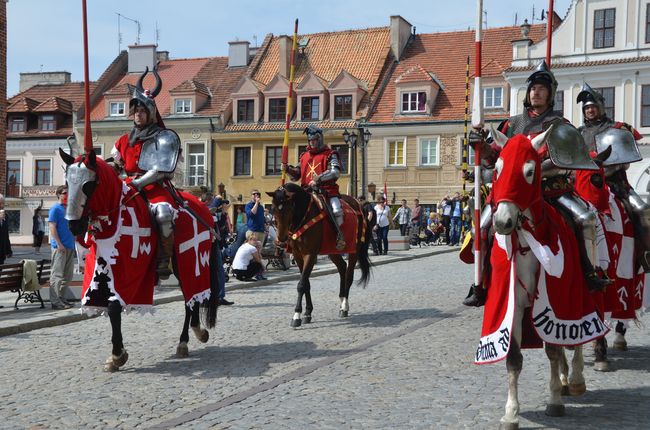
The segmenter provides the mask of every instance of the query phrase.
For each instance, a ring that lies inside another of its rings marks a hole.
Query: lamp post
[[[346,128],[343,133],[343,137],[344,141],[351,150],[351,156],[348,165],[349,165],[351,189],[351,196],[355,198],[359,197],[358,196],[357,187],[357,166],[356,147],[358,136],[354,131],[351,134]]]
[[[367,146],[370,140],[372,134],[367,128],[359,127],[359,135],[361,138],[360,146],[361,150],[361,189],[363,193],[366,189],[367,177],[367,158],[366,156]],[[374,193],[373,196],[374,199]]]

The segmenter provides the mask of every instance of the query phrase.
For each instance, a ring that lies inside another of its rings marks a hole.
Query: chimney
[[[249,57],[250,43],[247,41],[233,41],[229,42],[228,61],[228,68],[237,67],[242,67],[248,65]]]
[[[157,61],[159,62],[164,61],[168,61],[169,59],[169,51],[157,51],[156,55],[157,57]]]
[[[140,73],[144,72],[147,66],[151,72],[152,71],[157,62],[156,45],[129,45],[128,62],[128,73]]]
[[[278,73],[284,77],[288,79],[290,72],[290,58],[292,46],[292,38],[288,36],[284,35],[278,37],[279,51],[279,60]]]
[[[69,83],[71,82],[71,76],[70,72],[62,71],[57,72],[44,72],[24,73],[20,73],[19,88],[20,93],[36,85],[43,84],[55,85]]]
[[[412,32],[412,28],[411,24],[399,15],[390,16],[390,41],[391,51],[397,61],[401,59],[404,49],[410,38]]]

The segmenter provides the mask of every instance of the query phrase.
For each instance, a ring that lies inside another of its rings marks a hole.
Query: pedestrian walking
[[[32,230],[33,240],[34,254],[40,254],[40,251],[45,233],[45,229],[46,227],[44,218],[41,216],[41,212],[43,205],[43,200],[41,200],[39,206],[35,208],[33,217]]]
[[[393,222],[390,216],[390,208],[385,203],[385,199],[381,196],[377,198],[377,203],[374,208],[377,218],[377,223],[374,228],[377,232],[377,244],[380,255],[386,255],[388,248],[388,231]]]
[[[53,309],[66,309],[73,306],[65,298],[66,294],[69,290],[68,283],[72,280],[74,267],[75,249],[75,239],[68,226],[68,222],[65,216],[65,207],[67,204],[67,186],[64,185],[57,187],[56,194],[58,201],[51,208],[48,215],[50,241],[52,252],[52,258],[50,282],[50,301]]]

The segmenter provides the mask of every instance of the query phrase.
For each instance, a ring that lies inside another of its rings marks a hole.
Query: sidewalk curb
[[[74,310],[70,310],[55,316],[47,315],[43,315],[34,320],[7,327],[0,327],[0,337],[10,336],[44,328],[68,324],[85,320],[91,318],[95,318],[102,315],[88,316],[81,313],[78,308]],[[247,289],[274,284],[280,282],[299,280],[301,274],[297,273],[282,275],[264,281],[248,282],[235,281],[232,285],[226,285],[226,292]],[[390,256],[379,261],[372,262],[372,266],[379,266],[395,262],[406,261],[412,260],[458,251],[457,247],[438,249],[419,254],[415,254],[400,256]],[[159,297],[154,297],[154,306],[173,302],[183,300],[183,296],[182,292],[165,292],[166,288],[178,290],[178,286],[174,287],[163,287],[163,294]],[[313,270],[311,277],[317,277],[337,273],[335,266]]]

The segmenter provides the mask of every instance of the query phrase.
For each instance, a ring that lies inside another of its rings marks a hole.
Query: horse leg
[[[339,274],[340,280],[340,287],[339,294],[340,304],[339,317],[347,317],[349,309],[348,296],[348,292],[346,274],[348,266],[342,256],[338,254],[333,254],[329,256],[330,259],[335,265]]]
[[[300,268],[301,276],[297,286],[297,300],[296,305],[291,323],[291,327],[297,328],[301,326],[302,322],[301,313],[302,315],[302,302],[303,296],[306,296],[307,306],[305,314],[305,320],[311,321],[311,315],[313,307],[309,290],[309,277],[315,263],[316,257],[311,255],[301,256],[295,254],[296,261]]]
[[[584,370],[584,366],[583,345],[576,345],[573,349],[573,356],[571,364],[571,369],[569,379],[569,392],[571,396],[578,396],[584,394],[586,391],[586,386],[583,372]]]
[[[624,322],[618,321],[616,325],[613,346],[613,348],[622,351],[627,351],[628,347],[627,348],[627,343],[625,338],[626,328]]]
[[[566,356],[566,352],[568,348],[562,348],[561,353],[559,367],[560,377],[560,381],[562,386],[561,393],[564,397],[570,395],[569,386],[569,375],[570,371],[568,363]]]
[[[519,412],[518,389],[518,381],[523,365],[523,356],[520,349],[518,341],[513,336],[508,354],[506,360],[506,366],[508,374],[508,396],[505,408],[505,414],[500,421],[500,429],[505,430],[515,430],[519,428]]]
[[[185,358],[189,356],[188,342],[189,340],[189,328],[190,322],[192,315],[192,311],[185,305],[185,315],[183,327],[180,338],[176,353],[176,358]]]
[[[545,351],[550,363],[550,368],[551,372],[549,386],[550,394],[545,413],[549,416],[556,417],[565,416],[565,408],[561,396],[562,386],[559,375],[559,368],[563,353],[562,348],[545,342]]]
[[[121,317],[122,307],[119,301],[115,300],[108,303],[108,315],[110,320],[112,331],[112,354],[107,359],[104,366],[104,371],[109,372],[115,372],[127,362],[128,358],[128,353],[124,348],[121,330]]]
[[[595,358],[594,367],[594,371],[610,371],[609,362],[607,356],[607,340],[604,336],[596,340],[594,347]]]
[[[349,254],[345,276],[345,291],[344,298],[342,304],[342,310],[345,309],[345,314],[340,316],[347,317],[349,308],[349,293],[354,280],[354,272],[357,261],[357,254]]]
[[[206,343],[209,339],[209,331],[201,327],[199,315],[200,307],[199,303],[195,302],[192,307],[191,312],[190,326],[197,340],[202,343]]]

